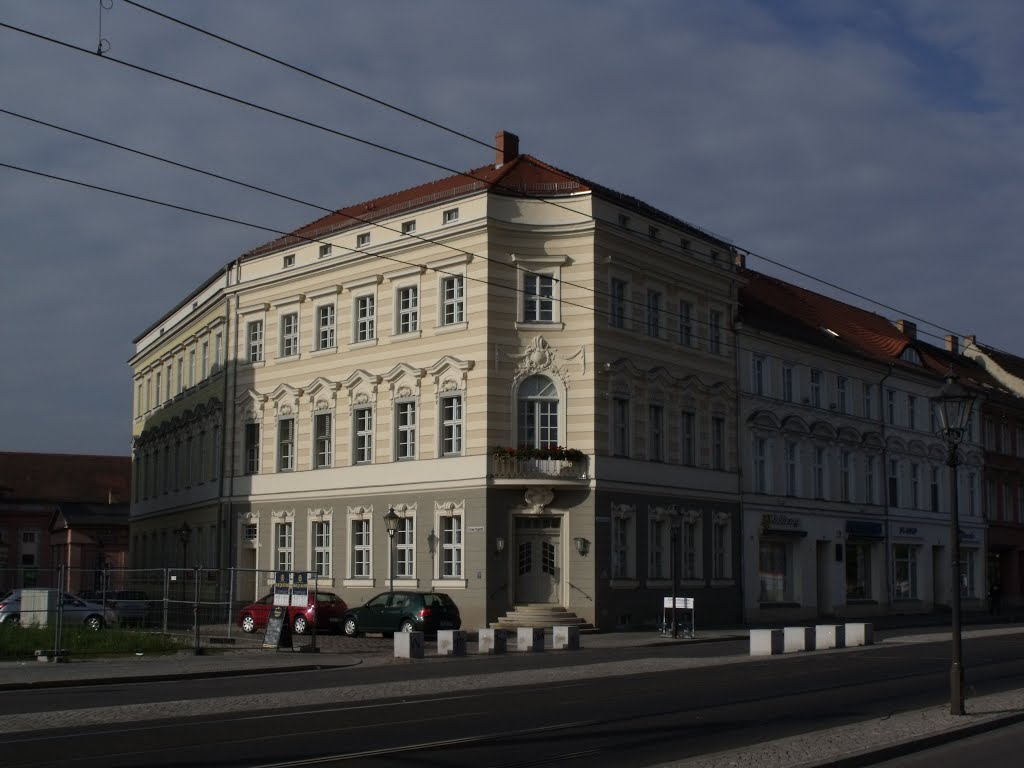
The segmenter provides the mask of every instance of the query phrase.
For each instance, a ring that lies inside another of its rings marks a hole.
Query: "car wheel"
[[[401,633],[410,633],[415,631],[415,625],[410,619],[406,619],[401,622],[400,628]]]
[[[245,614],[242,619],[241,626],[242,630],[247,633],[252,633],[256,631],[256,624],[254,618],[251,614]]]
[[[20,625],[20,614],[11,614],[5,621],[4,623],[9,624],[13,626],[17,626]]]
[[[300,635],[305,634],[308,628],[308,624],[307,620],[304,616],[300,615],[295,617],[293,624],[294,633]]]
[[[359,635],[358,625],[356,621],[353,617],[347,617],[343,623],[343,633],[348,637],[355,637]]]
[[[104,627],[104,622],[103,618],[97,615],[92,615],[87,617],[84,623],[87,629],[94,631],[98,631]]]

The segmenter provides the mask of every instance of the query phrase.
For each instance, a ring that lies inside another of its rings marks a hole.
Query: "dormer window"
[[[900,356],[901,360],[917,365],[923,365],[922,359],[916,349],[910,346],[906,346]]]

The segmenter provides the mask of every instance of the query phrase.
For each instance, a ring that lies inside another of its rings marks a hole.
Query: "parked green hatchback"
[[[361,606],[350,610],[342,619],[342,626],[345,636],[354,637],[364,632],[378,632],[387,633],[421,631],[427,633],[435,633],[439,630],[461,628],[461,620],[459,609],[447,594],[435,592],[396,591],[382,593],[374,597]]]

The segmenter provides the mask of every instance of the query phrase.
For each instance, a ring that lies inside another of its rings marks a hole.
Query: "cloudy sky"
[[[655,205],[772,261],[751,260],[750,266],[830,294],[832,290],[786,270],[795,268],[899,310],[872,308],[891,317],[918,317],[939,334],[952,331],[1022,355],[1017,335],[1021,289],[1018,238],[1024,217],[1023,4],[1015,0],[790,0],[582,0],[334,2],[138,0],[146,5],[489,143],[498,129],[518,133],[523,151]],[[118,0],[101,14],[107,56],[96,56],[101,18],[98,0],[0,0],[0,23],[61,41],[69,48],[0,25],[0,109],[185,163],[327,207],[338,208],[444,175],[430,167],[123,66],[115,59],[210,88],[453,168],[468,169],[493,161],[493,151],[236,49]],[[229,260],[273,235],[0,166],[0,450],[129,454],[132,339]],[[320,210],[251,192],[0,112],[0,163],[289,231],[319,216]]]

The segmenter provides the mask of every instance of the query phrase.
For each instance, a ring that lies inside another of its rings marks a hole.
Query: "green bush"
[[[184,647],[178,639],[166,635],[111,628],[95,631],[76,626],[66,628],[62,631],[61,648],[72,656],[107,656],[130,655],[138,653],[167,653],[174,652]],[[37,650],[52,652],[54,648],[54,629],[50,627],[14,626],[0,623],[0,659],[10,660],[15,659],[33,658]]]

